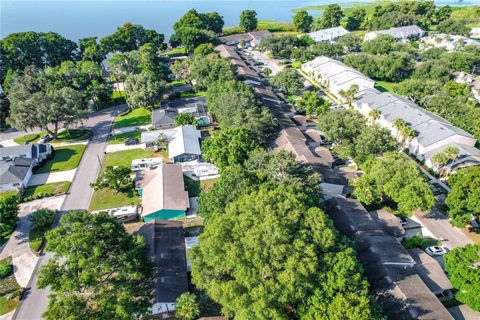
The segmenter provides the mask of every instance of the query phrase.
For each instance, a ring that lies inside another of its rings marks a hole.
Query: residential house
[[[442,34],[431,34],[427,36],[420,39],[422,43],[421,48],[425,49],[429,47],[433,47],[444,48],[449,51],[457,50],[459,47],[463,47],[468,45],[472,45],[480,47],[480,41],[472,39],[462,36],[458,35]]]
[[[389,35],[396,39],[398,41],[409,41],[409,40],[422,37],[425,31],[415,25],[410,25],[408,26],[397,27],[386,30],[373,31],[365,34],[364,40],[366,41],[371,40],[382,34]]]
[[[393,237],[386,234],[383,229],[371,216],[357,200],[340,197],[336,197],[325,202],[325,210],[332,219],[335,226],[341,234],[345,235],[354,242],[358,259],[362,265],[366,276],[370,284],[370,289],[375,296],[377,301],[388,319],[394,319],[453,320],[453,318],[416,272],[415,266],[416,262],[404,247]]]
[[[319,84],[324,87],[337,97],[340,97],[340,91],[347,91],[353,84],[358,85],[360,91],[369,88],[373,88],[375,84],[375,81],[367,77],[360,72],[346,65],[341,62],[331,58],[323,56],[320,56],[311,61],[303,64],[301,68],[306,74]]]
[[[145,144],[147,147],[154,146],[157,140],[163,135],[168,144],[168,155],[171,160],[176,163],[179,162],[184,162],[199,159],[201,155],[200,143],[201,133],[192,125],[184,125],[186,126],[181,126],[171,129],[148,131],[142,132],[141,137],[141,142]]]
[[[451,74],[455,77],[455,81],[458,83],[462,83],[468,85],[475,99],[479,102],[480,102],[480,76],[475,76],[471,74],[464,72],[458,72],[456,71]]]
[[[29,144],[14,146],[0,148],[0,191],[21,190],[27,186],[32,174],[33,168],[49,157],[53,150],[50,144],[44,144],[32,143],[34,144]]]
[[[310,38],[316,42],[320,42],[327,41],[332,42],[336,40],[340,37],[349,33],[351,33],[341,26],[337,26],[339,27],[334,27],[320,30],[312,32],[307,34]]]
[[[166,102],[161,108],[155,109],[152,112],[152,124],[155,128],[164,129],[176,127],[175,119],[177,115],[185,113],[187,114],[191,114],[200,126],[207,126],[210,122],[206,109],[206,104],[205,97],[191,97],[193,98],[179,99]]]
[[[136,179],[135,188],[142,199],[142,217],[145,222],[151,222],[157,220],[165,220],[185,217],[185,214],[189,207],[189,200],[188,193],[185,189],[182,168],[180,165],[172,164],[160,164],[157,169],[151,170],[144,170],[136,173]]]
[[[433,156],[437,153],[442,151],[448,146],[454,146],[458,148],[460,153],[458,157],[449,165],[449,171],[453,171],[460,167],[473,165],[480,163],[480,151],[474,147],[477,140],[472,135],[457,127],[456,127],[446,120],[420,107],[413,102],[405,98],[397,96],[387,92],[381,93],[376,90],[364,90],[358,94],[357,99],[353,104],[354,108],[365,116],[368,117],[372,110],[376,110],[380,111],[380,117],[374,122],[379,125],[390,130],[392,134],[398,141],[403,143],[408,148],[410,153],[415,155],[420,160],[424,160],[426,165],[436,170],[437,169],[432,161]],[[407,125],[411,127],[415,132],[414,138],[404,138],[395,126],[394,121],[399,118],[403,119]]]

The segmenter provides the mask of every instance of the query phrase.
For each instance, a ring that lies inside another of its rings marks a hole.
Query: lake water
[[[238,25],[240,12],[245,9],[256,9],[258,19],[270,19],[280,21],[292,21],[293,9],[308,6],[335,3],[348,3],[352,0],[207,0],[130,0],[110,1],[100,0],[94,1],[88,0],[78,1],[72,0],[54,1],[0,0],[0,38],[14,32],[31,31],[52,31],[57,32],[70,39],[75,40],[84,37],[95,36],[102,37],[111,33],[126,21],[141,24],[147,28],[156,30],[168,36],[172,33],[172,25],[189,9],[194,8],[201,12],[208,12],[217,11],[224,17],[225,25],[230,26]],[[436,4],[465,5],[479,4],[480,0],[437,0]],[[311,12],[318,15],[319,11]],[[369,2],[372,0],[365,0],[362,2]]]

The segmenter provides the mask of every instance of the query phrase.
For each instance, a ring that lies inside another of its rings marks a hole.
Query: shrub
[[[13,266],[12,264],[4,263],[0,263],[0,279],[6,278],[6,277],[10,276],[13,272]]]
[[[439,244],[439,240],[428,237],[422,238],[418,233],[414,236],[409,238],[404,238],[402,242],[403,246],[407,249],[419,248],[424,249],[425,249],[430,246],[434,246]]]
[[[48,209],[40,209],[36,211],[28,218],[33,223],[33,227],[39,230],[44,231],[48,229],[52,224],[54,221],[55,217],[55,213],[52,211]]]

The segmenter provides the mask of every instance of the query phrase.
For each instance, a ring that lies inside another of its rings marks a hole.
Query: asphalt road
[[[89,119],[84,122],[84,126],[88,129],[92,130],[93,136],[86,149],[71,185],[70,189],[62,206],[62,215],[71,210],[80,210],[88,208],[93,192],[89,184],[95,180],[100,168],[100,164],[103,159],[105,147],[114,117],[122,107],[116,107],[93,113],[90,115]],[[47,309],[49,289],[40,289],[36,287],[37,277],[36,271],[30,280],[29,285],[13,319],[20,320],[38,320],[42,319],[41,314]],[[46,264],[53,255],[47,252],[40,257],[36,267],[36,269]]]

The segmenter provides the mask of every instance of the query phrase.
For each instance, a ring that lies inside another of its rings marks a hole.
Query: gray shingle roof
[[[0,148],[0,158],[8,157],[12,158],[17,156],[21,154],[29,154],[33,151],[31,150],[36,150],[36,146],[33,144],[23,144],[25,145],[21,145],[5,147]]]
[[[25,178],[30,170],[31,162],[25,161],[16,165],[13,161],[8,161],[0,160],[0,184],[22,183]],[[27,160],[29,159],[24,159]]]

